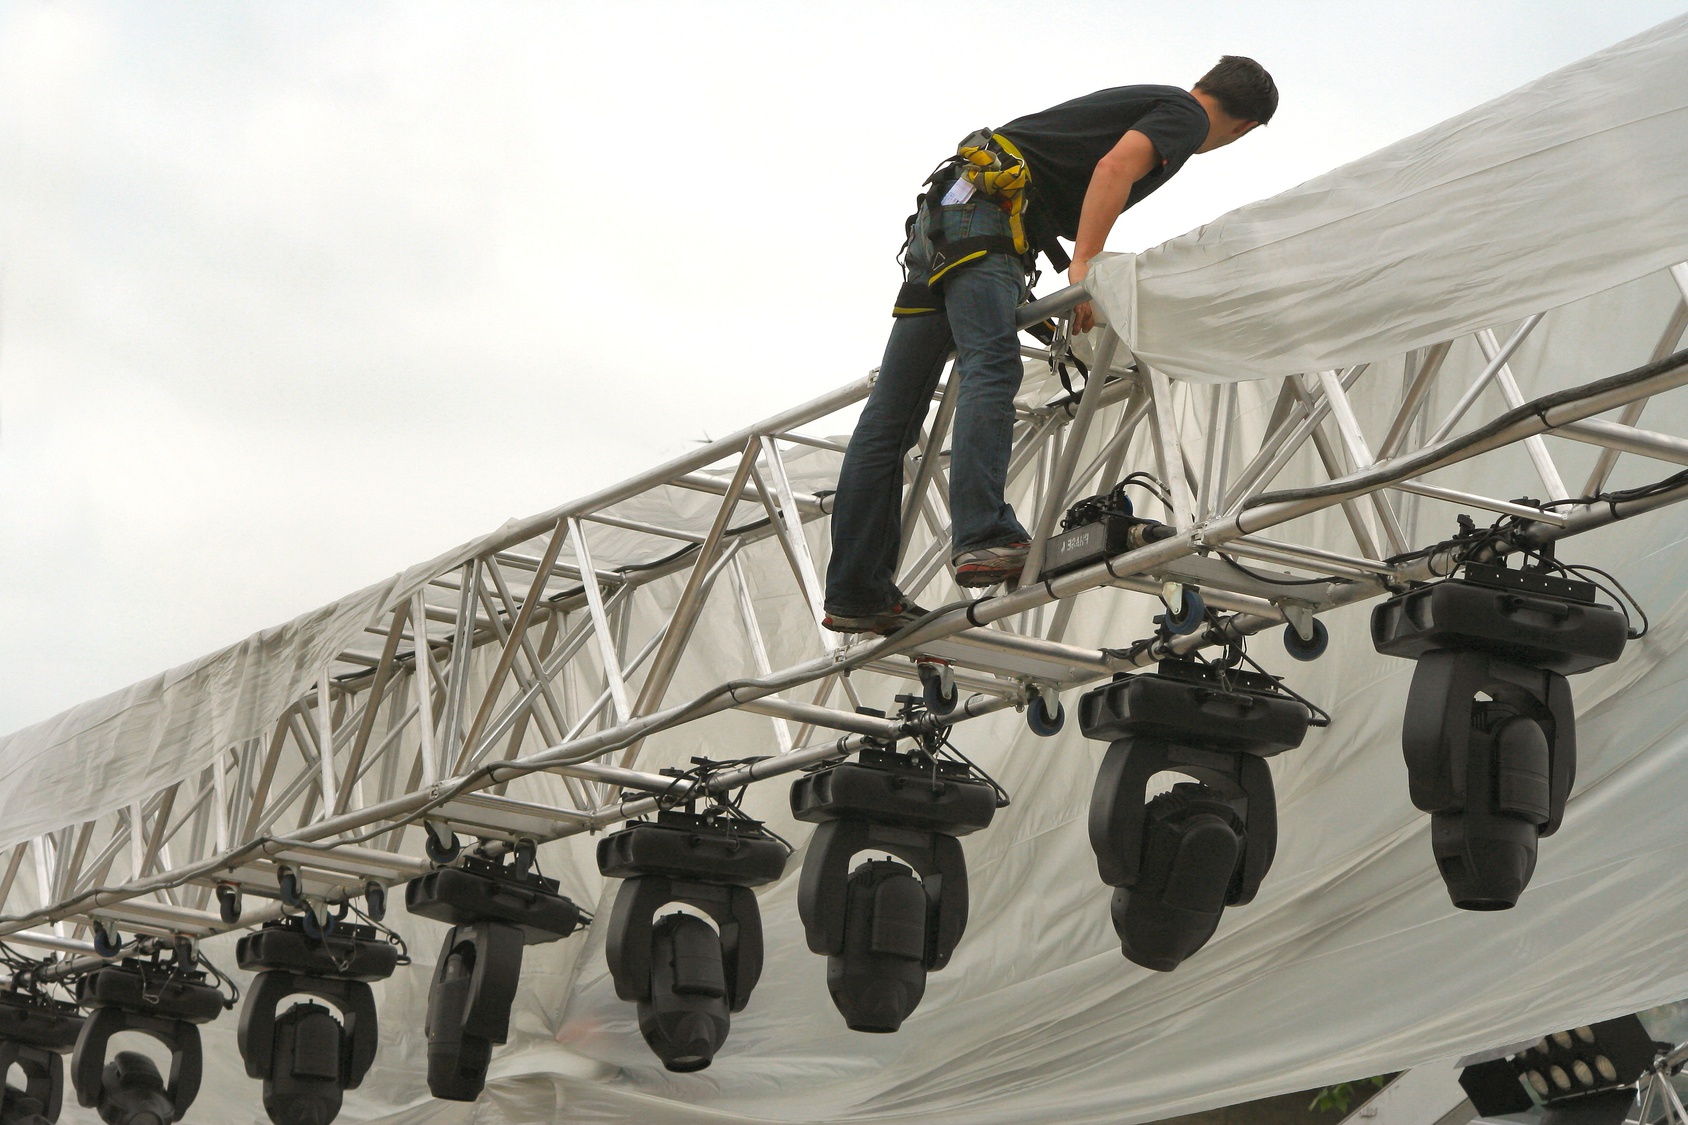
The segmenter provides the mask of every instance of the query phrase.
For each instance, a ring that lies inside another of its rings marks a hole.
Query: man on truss
[[[1270,120],[1279,98],[1272,77],[1252,58],[1226,56],[1190,90],[1141,84],[1102,90],[970,135],[934,173],[909,220],[902,254],[905,281],[893,310],[894,324],[875,383],[849,444],[834,498],[825,626],[840,632],[891,633],[924,613],[896,587],[895,573],[901,548],[902,458],[916,442],[949,350],[956,350],[952,378],[960,380],[951,441],[952,568],[961,587],[987,587],[1019,577],[1030,540],[1004,496],[1017,392],[1023,375],[1014,310],[1027,298],[1038,252],[1079,284],[1119,216],[1177,173],[1189,156],[1221,148]],[[1073,310],[1073,330],[1089,330],[1095,319],[1087,302]],[[1056,235],[1076,243],[1070,263]]]

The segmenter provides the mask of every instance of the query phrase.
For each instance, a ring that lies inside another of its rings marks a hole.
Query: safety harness
[[[1030,197],[1031,171],[1017,147],[1005,135],[981,128],[961,140],[955,155],[943,160],[925,182],[926,189],[917,198],[917,210],[905,221],[905,241],[899,255],[905,279],[893,307],[894,317],[928,315],[942,311],[942,297],[937,287],[948,272],[995,252],[1018,256],[1035,284],[1035,256],[1040,249],[1060,271],[1071,264],[1055,239],[1028,239],[1026,229],[1027,205]],[[951,240],[944,236],[944,212],[949,209],[972,205],[975,196],[1007,212],[1010,230],[1008,235],[980,235]],[[922,210],[927,214],[926,235],[932,250],[930,271],[923,281],[910,279],[907,257]],[[972,192],[962,201],[947,203],[952,187],[962,181],[972,185]]]

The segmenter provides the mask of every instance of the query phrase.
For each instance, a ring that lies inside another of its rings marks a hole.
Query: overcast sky
[[[922,178],[964,133],[1099,87],[1140,81],[1189,85],[1223,52],[1253,55],[1274,73],[1283,95],[1278,119],[1243,143],[1200,159],[1115,228],[1111,249],[1139,250],[1408,135],[1678,13],[1682,2],[1382,2],[824,3],[99,4],[26,0],[0,8],[0,732],[27,724],[278,623],[519,516],[542,510],[855,378],[877,363],[895,284],[900,225]]]

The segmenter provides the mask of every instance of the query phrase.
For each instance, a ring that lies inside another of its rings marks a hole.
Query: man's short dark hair
[[[1270,74],[1255,60],[1241,56],[1226,55],[1196,84],[1196,88],[1214,97],[1227,115],[1242,121],[1269,122],[1277,107],[1278,91]]]

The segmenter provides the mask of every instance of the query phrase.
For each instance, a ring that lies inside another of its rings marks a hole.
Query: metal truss
[[[1688,483],[1636,498],[1535,507],[1434,483],[1437,469],[1522,449],[1546,499],[1597,496],[1623,455],[1688,466],[1688,438],[1637,427],[1648,399],[1688,383],[1688,353],[1675,351],[1688,321],[1688,266],[1669,271],[1683,298],[1657,330],[1651,365],[1526,402],[1509,362],[1543,318],[1530,316],[1503,341],[1489,331],[1413,351],[1382,377],[1383,363],[1244,384],[1173,384],[1104,331],[1082,391],[1019,407],[1009,487],[1036,525],[1033,553],[1019,587],[967,601],[948,574],[947,435],[958,397],[955,379],[940,385],[930,425],[908,459],[901,588],[940,610],[894,638],[841,638],[822,629],[822,579],[815,549],[830,503],[824,484],[842,446],[798,431],[867,397],[868,377],[604,491],[513,526],[385,609],[363,647],[345,650],[263,735],[226,748],[196,777],[141,795],[120,811],[40,836],[0,853],[0,937],[83,955],[95,926],[128,934],[205,936],[278,916],[278,876],[290,867],[311,910],[426,872],[425,839],[480,838],[492,849],[599,830],[678,798],[737,788],[939,724],[930,714],[891,719],[857,709],[918,678],[920,661],[942,661],[962,694],[948,726],[1186,651],[1290,623],[1305,637],[1315,616],[1431,576],[1448,561],[1431,550],[1461,509],[1524,517],[1542,544],[1688,497]],[[1111,487],[1128,467],[1151,470],[1166,492],[1142,508],[1174,528],[1172,537],[1050,580],[1041,577],[1042,545],[1073,501]],[[1076,597],[1163,598],[1197,586],[1216,617],[1198,633],[1101,649],[1067,642]],[[748,712],[768,753],[697,782],[657,772],[728,727],[741,742]],[[1592,473],[1573,489],[1554,454],[1566,440],[1600,448]],[[1309,544],[1307,515],[1339,515],[1353,546],[1344,552]],[[1021,324],[1060,314],[1087,295],[1077,286],[1025,308]],[[1484,362],[1475,379],[1460,385],[1446,360],[1455,349],[1479,349]],[[218,914],[217,886],[237,886],[246,905],[237,924]],[[1025,352],[1036,360],[1065,361],[1065,339]],[[1445,503],[1432,520],[1412,516],[1423,500]],[[772,604],[798,607],[772,622],[759,617]]]

